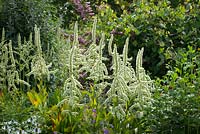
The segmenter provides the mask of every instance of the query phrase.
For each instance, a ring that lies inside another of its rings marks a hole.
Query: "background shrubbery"
[[[189,45],[193,46],[197,48],[199,41],[199,5],[194,2],[184,2],[184,4],[180,4],[175,7],[172,7],[173,4],[168,1],[150,2],[145,2],[140,1],[136,2],[130,3],[129,8],[125,8],[119,18],[117,15],[108,5],[104,5],[104,9],[99,12],[100,20],[102,20],[99,25],[101,30],[106,31],[108,33],[112,33],[116,36],[115,40],[116,44],[124,44],[122,43],[128,35],[130,38],[130,55],[134,57],[138,48],[145,47],[145,51],[144,64],[145,68],[151,72],[152,76],[161,76],[165,74],[167,70],[165,66],[171,58],[170,56],[172,53],[170,52],[179,48],[185,48]]]
[[[22,36],[22,38],[28,38],[30,33],[33,32],[35,25],[39,26],[41,29],[41,37],[43,38],[43,42],[46,44],[51,41],[56,29],[56,27],[59,27],[59,21],[56,15],[57,9],[52,5],[51,5],[50,1],[46,0],[35,0],[31,1],[21,0],[17,1],[13,0],[2,0],[1,3],[2,3],[1,8],[0,15],[1,19],[0,24],[0,28],[1,32],[3,27],[4,27],[6,32],[6,39],[10,39],[14,41],[13,42],[15,45],[17,41],[17,35],[20,33]]]
[[[200,12],[200,0],[193,1],[179,0],[180,1],[169,0],[153,1],[155,0],[131,1],[127,0],[123,1],[119,0],[113,1],[101,1],[71,0],[67,1],[45,0],[34,0],[30,1],[22,0],[17,1],[11,0],[0,0],[0,30],[2,30],[0,48],[0,116],[1,114],[0,123],[1,133],[7,132],[10,133],[18,132],[41,133],[49,133],[53,132],[62,133],[136,133],[189,133],[194,134],[200,132],[200,96],[199,84],[200,66]]]

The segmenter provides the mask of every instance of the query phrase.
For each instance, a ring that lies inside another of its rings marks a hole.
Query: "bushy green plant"
[[[155,99],[154,104],[153,113],[151,117],[153,122],[154,122],[152,126],[157,133],[187,133],[189,134],[198,133],[200,129],[200,125],[199,123],[200,119],[199,117],[200,109],[199,104],[200,100],[199,95],[200,92],[199,87],[199,73],[200,75],[199,68],[199,52],[195,50],[193,46],[189,46],[183,49],[179,49],[178,52],[173,55],[174,63],[169,64],[170,69],[163,79],[157,79],[158,86],[157,90],[158,89],[155,93],[154,98]]]
[[[194,2],[190,1],[180,4],[176,7],[170,7],[171,3],[167,0],[156,2],[143,0],[145,1],[135,1],[129,4],[129,8],[124,10],[120,17],[117,17],[115,12],[106,4],[102,4],[100,9],[98,13],[99,19],[99,28],[107,33],[111,33],[115,35],[114,41],[122,52],[123,41],[124,42],[127,36],[130,36],[130,48],[129,55],[136,57],[136,50],[142,47],[145,47],[144,67],[151,72],[153,76],[161,76],[165,74],[168,68],[165,68],[165,64],[170,60],[169,57],[165,57],[165,56],[171,48],[175,49],[179,47],[187,47],[187,45],[195,46],[199,46],[199,24],[198,26],[199,20],[199,5]]]

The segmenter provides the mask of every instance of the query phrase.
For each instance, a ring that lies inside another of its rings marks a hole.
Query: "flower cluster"
[[[88,18],[90,16],[94,16],[94,13],[91,7],[90,2],[88,2],[82,3],[81,0],[73,0],[73,2],[76,8],[76,10],[80,15],[83,20],[87,20],[85,19]]]

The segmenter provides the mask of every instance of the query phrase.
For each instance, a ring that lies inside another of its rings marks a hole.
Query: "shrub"
[[[188,46],[186,45],[190,45],[195,47],[199,45],[199,24],[198,26],[199,18],[199,5],[192,2],[185,2],[184,4],[180,4],[176,7],[172,8],[169,1],[150,2],[146,1],[137,1],[129,4],[128,10],[123,9],[123,14],[119,17],[117,17],[115,12],[107,5],[101,5],[101,7],[105,7],[102,10],[100,9],[98,14],[100,22],[99,25],[100,31],[106,31],[106,33],[113,33],[115,37],[113,42],[116,43],[122,52],[123,44],[127,36],[130,36],[130,44],[129,55],[136,57],[136,51],[138,48],[145,47],[144,67],[152,73],[152,76],[160,76],[164,75],[167,71],[165,65],[170,59],[166,55],[171,48],[176,49],[180,47],[183,48]]]
[[[199,109],[200,109],[199,104],[200,100],[199,95],[200,92],[199,87],[199,59],[200,53],[193,48],[192,46],[188,46],[188,48],[179,49],[177,53],[173,55],[173,57],[175,64],[169,64],[170,69],[163,79],[158,79],[157,81],[158,85],[158,89],[154,96],[155,101],[154,102],[154,110],[151,112],[154,113],[151,117],[153,122],[154,122],[152,126],[157,133],[167,133],[171,132],[176,133],[198,133],[200,129],[200,123],[199,125],[200,120]]]

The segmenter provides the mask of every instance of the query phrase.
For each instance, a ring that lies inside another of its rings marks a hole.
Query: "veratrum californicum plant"
[[[37,50],[36,49],[36,53],[32,59],[31,66],[31,72],[27,74],[28,76],[33,74],[35,78],[35,79],[39,79],[40,80],[44,78],[45,77],[47,77],[47,80],[50,80],[50,74],[55,72],[53,71],[49,71],[49,69],[51,66],[51,64],[47,65],[46,64],[45,59],[43,58],[41,45],[40,36],[40,30],[36,25],[34,29],[35,33],[35,42],[34,42],[36,46]]]
[[[80,74],[84,71],[88,74],[87,80],[94,82],[94,88],[97,93],[97,97],[102,97],[100,96],[107,86],[109,88],[106,94],[106,99],[102,102],[98,102],[104,105],[109,106],[109,107],[113,114],[116,114],[118,118],[123,119],[127,113],[130,114],[130,113],[143,112],[144,108],[151,104],[151,91],[154,89],[153,82],[147,74],[142,66],[143,48],[138,52],[136,59],[136,69],[134,70],[131,66],[130,62],[130,58],[128,58],[128,46],[129,38],[127,38],[122,55],[117,52],[117,47],[115,44],[112,51],[112,44],[113,36],[112,34],[108,46],[108,51],[112,58],[112,65],[111,70],[113,74],[109,76],[108,73],[107,68],[103,62],[107,59],[103,55],[103,49],[105,45],[105,36],[106,35],[102,34],[101,39],[99,45],[96,44],[96,22],[96,18],[93,25],[92,34],[92,38],[93,42],[86,51],[78,46],[78,28],[77,23],[75,23],[74,32],[74,41],[71,47],[70,53],[68,59],[65,60],[69,61],[68,63],[68,77],[65,82],[64,91],[65,98],[62,102],[67,102],[74,106],[80,104],[82,97],[81,90],[83,87],[78,80]],[[108,79],[112,81],[111,83],[108,83]],[[114,102],[117,101],[117,103]]]
[[[5,33],[4,28],[2,32],[2,37],[0,45],[0,87],[9,91],[12,89],[17,89],[17,85],[25,85],[29,87],[30,87],[29,83],[23,80],[21,76],[21,72],[19,71],[23,70],[22,65],[20,64],[20,60],[19,62],[14,55],[19,55],[20,59],[24,61],[26,60],[24,59],[22,59],[20,53],[21,52],[17,50],[13,50],[12,43],[12,41],[7,42],[5,39]],[[20,70],[17,69],[17,67],[18,65]],[[19,43],[22,41],[20,41],[19,40],[18,45],[20,45]],[[19,37],[20,39],[20,36]]]
[[[136,71],[132,68],[129,62],[128,53],[128,46],[129,38],[127,38],[126,41],[123,51],[123,54],[121,55],[118,54],[116,45],[114,45],[114,49],[112,52],[112,44],[113,43],[109,42],[108,50],[111,55],[113,58],[113,64],[112,68],[113,72],[113,81],[110,89],[107,93],[108,98],[106,99],[104,103],[109,104],[113,102],[113,98],[117,100],[117,105],[114,104],[114,107],[110,107],[112,111],[116,114],[118,118],[122,118],[129,112],[137,112],[141,111],[142,112],[145,107],[149,105],[150,105],[151,99],[151,92],[154,88],[153,83],[148,75],[147,76],[144,69],[142,66],[142,58],[144,49],[143,48],[138,52],[136,60]],[[137,111],[134,110],[137,109]],[[112,36],[111,39],[112,41]]]

